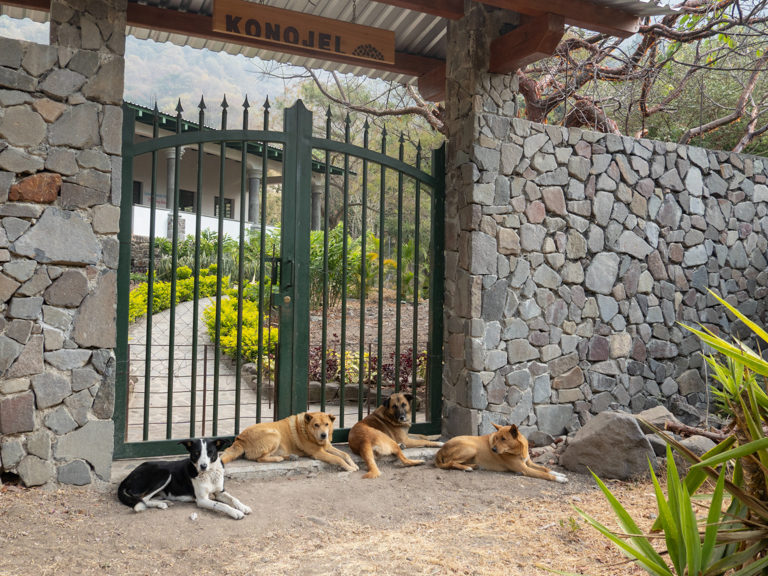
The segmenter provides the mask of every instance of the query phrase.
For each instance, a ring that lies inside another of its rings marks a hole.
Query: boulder
[[[667,422],[681,423],[666,407],[659,405],[636,414],[636,417],[649,423],[662,430],[665,430],[666,421]],[[653,432],[650,428],[646,429],[646,427],[641,424],[641,428],[647,433],[649,434]]]
[[[605,411],[599,414],[587,422],[570,441],[560,460],[560,464],[570,470],[578,472],[592,471],[602,478],[626,479],[647,474],[649,460],[654,468],[658,465],[653,448],[643,433],[635,417],[626,413]]]

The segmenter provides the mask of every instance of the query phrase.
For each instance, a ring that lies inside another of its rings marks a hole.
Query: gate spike
[[[221,108],[226,109],[230,106],[228,104],[227,102],[226,95],[224,95],[223,98],[221,105]]]
[[[204,98],[201,94],[201,98],[198,108],[205,111],[206,107],[204,100]]]
[[[243,130],[248,130],[249,121],[248,121],[250,105],[248,101],[247,94],[243,103]]]
[[[267,96],[264,103],[263,108],[267,110],[271,108],[270,102],[269,101],[269,97]]]
[[[331,106],[329,105],[326,112],[326,138],[329,139],[331,138],[331,125],[332,115]]]
[[[269,111],[271,107],[269,101],[269,97],[267,96],[264,103],[263,107],[264,111],[263,120],[263,129],[268,131],[269,127]]]
[[[351,121],[349,113],[347,113],[345,119],[345,142],[349,144],[350,138]]]
[[[388,132],[387,134],[386,124],[384,124],[382,128],[381,137],[381,149],[382,153],[386,153],[386,143]]]
[[[178,102],[176,108],[177,115],[181,115],[181,112],[183,112],[183,109],[180,98],[179,97]]]
[[[369,131],[370,125],[367,118],[366,119],[364,123],[364,148],[368,149],[369,145]]]

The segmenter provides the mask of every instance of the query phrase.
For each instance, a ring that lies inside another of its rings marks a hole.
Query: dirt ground
[[[362,480],[362,472],[326,472],[265,480],[229,479],[227,489],[255,511],[240,522],[181,502],[166,510],[151,510],[138,514],[117,502],[114,484],[101,490],[71,487],[56,490],[28,489],[8,483],[0,487],[0,576],[83,574],[117,575],[192,574],[208,575],[285,574],[354,576],[366,574],[385,575],[510,575],[533,576],[551,574],[545,568],[582,574],[620,576],[643,574],[579,517],[573,507],[577,505],[615,528],[613,516],[593,481],[585,475],[569,474],[569,483],[559,484],[502,473],[445,471],[428,464],[406,470],[397,463],[384,463],[379,480]],[[650,483],[613,483],[611,487],[643,527],[649,526],[656,511]]]

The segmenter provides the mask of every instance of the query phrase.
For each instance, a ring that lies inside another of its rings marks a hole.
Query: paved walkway
[[[182,438],[216,435],[235,435],[236,387],[235,362],[221,354],[217,397],[214,391],[214,364],[215,346],[209,338],[203,318],[203,310],[215,301],[207,298],[200,301],[198,314],[197,373],[194,381],[192,376],[193,356],[192,336],[194,307],[192,302],[183,302],[176,306],[172,363],[169,356],[170,322],[171,313],[168,309],[152,317],[151,351],[147,441],[168,439],[168,398],[172,397],[170,416],[171,427],[170,438]],[[147,318],[143,317],[129,327],[129,372],[134,388],[129,398],[127,441],[132,442],[142,441],[145,409]],[[240,430],[257,421],[257,395],[243,377],[240,386]],[[265,392],[262,396],[261,421],[274,420],[274,405]],[[347,404],[344,416],[344,427],[350,427],[358,418],[357,404]],[[326,405],[326,411],[339,416],[339,405]],[[217,400],[218,423],[214,431],[213,413]],[[195,391],[195,407],[191,407],[193,387]],[[320,406],[313,404],[308,410],[320,410]],[[267,387],[271,383],[264,380],[263,385]],[[196,425],[190,426],[193,417]],[[171,377],[168,369],[172,364]]]

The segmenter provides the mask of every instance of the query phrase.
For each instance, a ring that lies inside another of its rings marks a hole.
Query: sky
[[[218,107],[225,95],[230,106],[228,110],[230,128],[235,126],[233,118],[239,118],[242,113],[241,105],[246,95],[252,106],[250,115],[261,118],[261,106],[268,96],[271,102],[285,93],[291,85],[278,78],[265,76],[258,72],[265,67],[263,61],[228,54],[177,46],[169,43],[156,43],[150,40],[139,40],[129,35],[126,42],[125,100],[137,104],[152,107],[156,100],[160,111],[173,114],[180,97],[185,118],[197,121],[197,106],[202,94],[205,98],[208,118],[213,121],[219,118]],[[19,20],[0,15],[0,36],[21,39],[44,44],[48,43],[49,27],[47,23],[38,23],[28,19]]]

